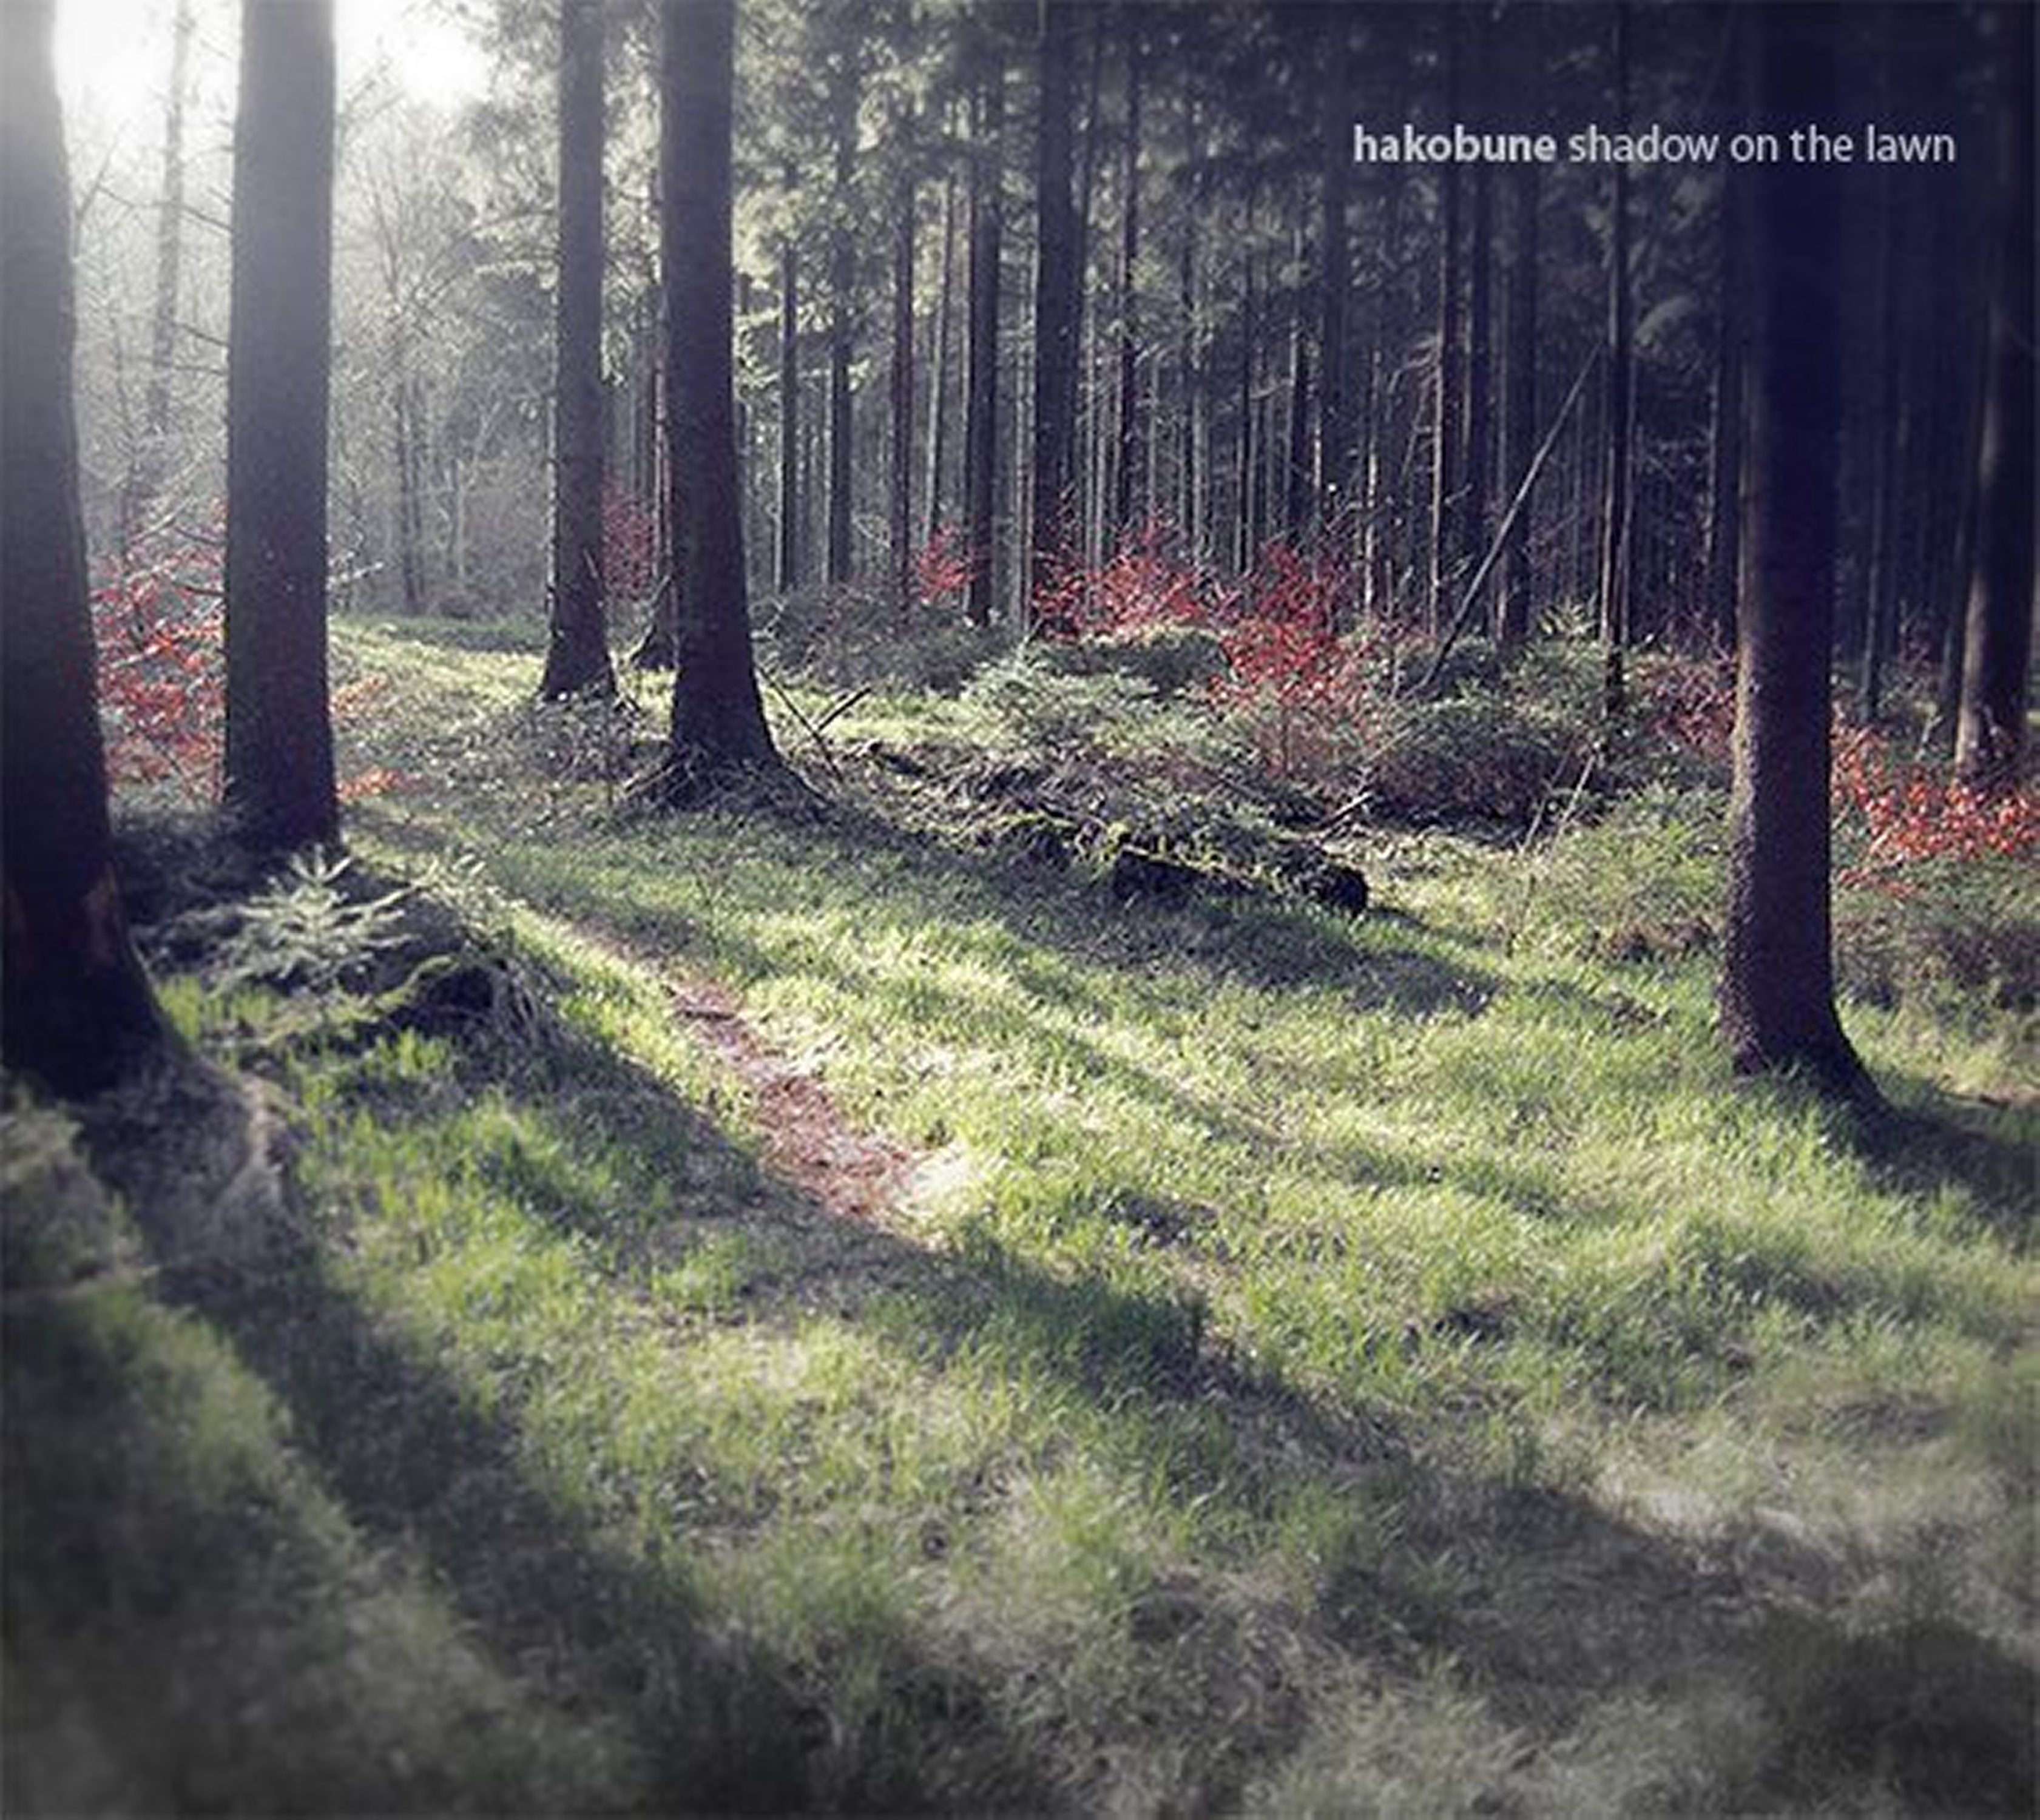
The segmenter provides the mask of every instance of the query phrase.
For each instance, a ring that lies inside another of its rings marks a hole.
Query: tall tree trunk
[[[854,160],[858,85],[855,67],[847,49],[834,99],[834,192],[836,215],[832,230],[829,405],[829,439],[827,579],[831,587],[843,587],[851,580],[853,566],[853,475],[851,372],[853,353],[855,257],[849,218]]]
[[[1504,439],[1508,487],[1520,486],[1534,455],[1537,441],[1540,169],[1535,162],[1525,162],[1512,173],[1513,237],[1508,287]],[[1505,648],[1516,648],[1528,638],[1534,619],[1534,580],[1531,555],[1533,505],[1527,500],[1509,533],[1498,628],[1499,640]]]
[[[51,0],[29,0],[10,9],[8,55],[0,60],[0,634],[7,653],[0,675],[0,1028],[6,1062],[63,1094],[87,1094],[112,1084],[158,1041],[162,1028],[128,934],[112,868],[105,761],[97,712],[73,393],[74,303],[71,194],[53,61]]]
[[[1492,294],[1493,184],[1491,168],[1482,163],[1474,170],[1471,227],[1469,245],[1468,344],[1464,502],[1460,530],[1462,565],[1478,564],[1485,553],[1488,540],[1488,500],[1493,416],[1492,361],[1493,321]]]
[[[1136,528],[1136,479],[1144,466],[1143,427],[1145,416],[1138,382],[1140,353],[1137,272],[1140,243],[1139,177],[1145,52],[1138,13],[1131,9],[1126,15],[1127,121],[1122,174],[1122,229],[1120,266],[1119,414],[1116,438],[1117,469],[1113,516],[1116,540],[1123,543]]]
[[[1634,372],[1630,290],[1629,180],[1627,164],[1614,164],[1610,180],[1607,293],[1608,432],[1603,498],[1602,535],[1597,598],[1604,666],[1604,707],[1611,720],[1622,712],[1625,699],[1624,649],[1628,640],[1631,434],[1634,423]],[[1627,0],[1616,0],[1612,50],[1617,131],[1626,131],[1628,115],[1628,10]]]
[[[605,475],[602,356],[603,245],[603,52],[602,0],[560,0],[558,108],[559,161],[554,429],[554,462],[550,636],[540,693],[554,698],[589,690],[613,691],[614,682],[605,634],[605,581],[603,569],[603,496]]]
[[[1309,357],[1310,337],[1302,302],[1302,275],[1305,253],[1300,215],[1292,235],[1292,262],[1296,275],[1291,313],[1286,445],[1284,462],[1285,492],[1282,506],[1284,530],[1292,539],[1300,539],[1308,528],[1314,488],[1311,465],[1312,447],[1309,412],[1311,382]]]
[[[1739,561],[1745,422],[1745,317],[1743,248],[1747,235],[1741,218],[1746,185],[1730,169],[1722,173],[1719,280],[1711,393],[1706,587],[1707,610],[1715,643],[1724,653],[1734,652],[1737,640],[1737,596]]]
[[[666,340],[677,664],[666,788],[681,798],[731,770],[771,764],[776,757],[763,711],[753,656],[743,554],[736,450],[732,313],[732,133],[735,0],[662,0],[660,95],[661,261],[668,286]]]
[[[1902,366],[1897,319],[1901,279],[1897,167],[1886,165],[1877,173],[1877,236],[1872,306],[1875,313],[1871,372],[1876,375],[1876,415],[1868,426],[1871,488],[1868,530],[1870,545],[1865,576],[1863,638],[1859,655],[1859,709],[1863,724],[1874,725],[1881,713],[1885,664],[1893,648],[1898,604],[1894,550],[1901,408],[1900,378]]]
[[[1768,168],[1749,198],[1755,233],[1749,501],[1729,831],[1730,872],[1721,1005],[1724,1033],[1740,1072],[1801,1066],[1829,1086],[1854,1089],[1862,1074],[1834,1009],[1830,943],[1829,774],[1830,659],[1836,525],[1833,463],[1840,420],[1840,298],[1833,281],[1840,247],[1839,185],[1831,167],[1809,164]],[[1819,7],[1787,3],[1753,13],[1754,119],[1824,120],[1833,101],[1833,32]]]
[[[891,420],[889,510],[889,546],[894,612],[903,617],[908,611],[912,591],[912,529],[914,386],[915,217],[917,195],[912,162],[912,117],[902,114],[902,175],[895,199],[890,394]]]
[[[1448,593],[1456,575],[1460,481],[1457,465],[1463,416],[1460,352],[1461,328],[1458,254],[1461,191],[1456,164],[1440,168],[1440,233],[1432,521],[1429,617],[1433,633],[1441,633],[1449,613]],[[1443,21],[1448,118],[1457,120],[1460,109],[1461,16],[1455,8]]]
[[[1204,500],[1208,464],[1208,407],[1202,316],[1202,275],[1197,222],[1208,199],[1208,186],[1201,167],[1193,181],[1193,207],[1185,211],[1179,275],[1180,299],[1183,326],[1178,355],[1183,386],[1179,519],[1194,561],[1205,555],[1210,534]],[[1184,117],[1186,150],[1191,158],[1201,157],[1205,149],[1199,140],[1197,111],[1193,95],[1186,100]]]
[[[972,153],[970,194],[969,313],[965,407],[965,493],[971,576],[967,597],[967,614],[974,624],[989,626],[993,617],[996,579],[995,486],[998,462],[999,354],[1001,272],[1001,142],[1003,134],[1005,73],[997,48],[987,46],[978,93],[979,128]]]
[[[294,848],[336,838],[338,823],[327,677],[327,482],[335,101],[331,0],[276,6],[246,0],[243,8],[239,114],[235,128],[228,400],[225,766],[227,796],[245,838],[261,848]]]
[[[923,543],[931,543],[942,526],[942,501],[949,416],[946,406],[951,360],[951,323],[953,305],[956,183],[953,169],[944,174],[940,264],[937,306],[932,331],[929,389],[927,450],[924,492]]]
[[[1956,771],[1966,781],[1992,789],[2016,784],[2023,769],[2034,603],[2035,389],[2034,198],[2034,16],[2029,6],[2004,6],[1993,15],[1998,75],[1994,266],[1989,320],[1986,388],[1973,572],[1968,600],[1956,749]]]
[[[778,378],[779,426],[779,510],[775,580],[776,590],[783,594],[799,587],[801,579],[800,456],[801,451],[798,272],[794,241],[790,236],[781,246],[781,302]]]
[[[1072,161],[1071,105],[1074,8],[1065,0],[1044,0],[1041,25],[1040,106],[1037,175],[1037,245],[1033,341],[1033,492],[1027,601],[1030,621],[1071,544],[1077,310],[1079,249],[1071,194]]]
[[[1321,223],[1318,291],[1318,523],[1330,534],[1338,535],[1352,504],[1356,452],[1348,344],[1348,294],[1351,286],[1348,215],[1350,190],[1351,33],[1349,18],[1342,9],[1330,7],[1322,15],[1325,39],[1320,72]]]

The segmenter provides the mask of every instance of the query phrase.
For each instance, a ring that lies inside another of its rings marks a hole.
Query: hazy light
[[[56,72],[68,115],[128,133],[154,131],[168,82],[175,0],[59,0],[56,28]],[[446,107],[456,107],[486,93],[491,63],[487,52],[441,0],[335,0],[339,81],[342,94],[380,66],[417,100]],[[208,88],[224,78],[230,91],[238,40],[238,0],[193,0],[196,33],[195,66],[213,64],[213,73],[194,66],[193,81]],[[252,0],[255,4],[291,5],[298,0]]]

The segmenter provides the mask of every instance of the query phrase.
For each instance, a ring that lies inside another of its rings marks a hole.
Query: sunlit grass
[[[2034,1442],[2029,1109],[1985,1105],[1893,1154],[1797,1085],[1736,1083],[1711,1034],[1711,953],[1680,932],[1715,877],[1692,804],[1646,803],[1629,837],[1588,826],[1520,853],[1441,834],[1381,839],[1370,861],[1380,912],[1362,919],[1245,900],[1126,909],[1082,876],[992,864],[912,830],[736,813],[633,819],[601,783],[531,775],[520,739],[535,656],[423,629],[344,627],[343,665],[390,678],[356,754],[413,781],[353,810],[350,838],[370,861],[473,853],[492,890],[470,910],[536,982],[547,1016],[531,1028],[279,1044],[281,1001],[166,984],[180,1028],[261,1057],[295,1107],[316,1245],[306,1321],[263,1317],[237,1332],[299,1426],[257,1400],[227,1424],[331,1471],[335,1510],[387,1502],[490,1646],[528,1650],[534,1697],[733,1765],[720,1796],[878,1807],[1240,1806],[1276,1813],[1706,1807],[1791,1788],[1860,1805],[1875,1781],[1825,1764],[1832,1714],[1767,1715],[1759,1689],[1813,1646],[1719,1614],[1817,1608],[1825,1674],[1854,1634],[1945,1621],[2027,1659]],[[676,981],[721,981],[780,1054],[821,1078],[843,1115],[915,1153],[893,1212],[875,1227],[835,1218],[775,1176],[752,1091],[697,1040],[672,1001]],[[1872,1066],[1922,1119],[1958,1092],[2013,1099],[2031,1035],[2010,1013],[1952,1022],[1908,999],[1844,1008]],[[953,708],[873,697],[832,727],[831,739],[967,737]],[[599,1798],[657,1807],[664,1793],[620,1744],[589,1773]],[[599,1594],[592,1636],[545,1589],[565,1560]],[[777,1784],[736,1742],[771,1735]]]

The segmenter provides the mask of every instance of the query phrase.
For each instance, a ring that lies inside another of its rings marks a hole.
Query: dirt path
[[[704,1047],[748,1088],[754,1096],[763,1161],[777,1175],[836,1217],[877,1223],[912,1173],[919,1160],[912,1151],[885,1137],[859,1130],[847,1120],[819,1078],[778,1051],[745,1016],[736,993],[706,976],[678,975],[671,966],[626,949],[634,964],[649,967],[669,989],[674,1005]]]

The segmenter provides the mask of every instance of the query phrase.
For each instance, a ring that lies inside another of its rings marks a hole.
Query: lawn
[[[6,1448],[9,1805],[52,1808],[1238,1810],[1273,1814],[2031,1809],[2037,1367],[2031,981],[1957,981],[1912,941],[1931,909],[1855,892],[1844,909],[1844,1019],[1892,1108],[1870,1119],[1788,1082],[1736,1081],[1711,1032],[1718,800],[1664,782],[1505,836],[1489,827],[1361,826],[1350,842],[1374,900],[1360,917],[1261,891],[1207,889],[1127,902],[1109,874],[983,840],[951,781],[1012,755],[986,696],[767,694],[808,792],[672,817],[632,807],[623,723],[529,708],[534,649],[437,625],[338,628],[347,769],[395,773],[349,810],[352,864],[272,882],[219,937],[190,891],[151,934],[164,995],[196,1047],[262,1082],[290,1156],[291,1227],[258,1263],[164,1259],[150,1172],[121,1158],[147,1107],[67,1121],[24,1104],[8,1130]],[[426,910],[453,946],[423,961],[394,942]],[[2030,871],[1996,885],[2034,917]]]

